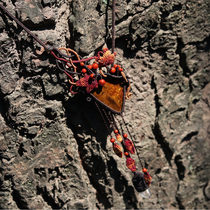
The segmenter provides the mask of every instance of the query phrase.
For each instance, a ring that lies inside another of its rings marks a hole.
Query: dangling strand
[[[122,147],[121,147],[116,143],[114,138],[111,137],[111,138],[110,141],[113,145],[113,149],[116,155],[120,157],[121,159],[123,156],[123,151]],[[103,114],[100,108],[97,103],[96,101],[95,103],[96,107],[97,107],[100,114],[109,133],[110,135],[110,137],[112,132],[107,124]],[[106,117],[108,116],[107,115],[104,109],[103,110],[103,111]],[[108,117],[107,119],[109,122],[111,126],[111,124],[109,120]]]
[[[125,152],[126,158],[127,166],[130,170],[134,172],[134,176],[132,180],[135,187],[137,191],[141,193],[142,197],[147,198],[148,198],[152,195],[151,194],[148,188],[151,183],[151,180],[152,178],[149,173],[148,173],[146,168],[144,168],[141,160],[140,157],[138,150],[136,150],[136,147],[132,136],[126,124],[123,116],[121,112],[121,117],[130,137],[131,137],[132,142],[128,142],[133,144],[133,148],[134,147],[138,157],[140,165],[141,165],[143,173],[136,171],[135,162],[132,158],[131,159],[128,152]],[[116,0],[112,0],[112,53],[114,53],[115,45],[115,8]],[[124,143],[125,145],[125,141],[129,141],[131,140],[127,139],[127,135],[125,132],[123,135],[124,139]],[[129,99],[131,95],[128,89],[128,95],[125,97]],[[115,127],[117,127],[113,116],[111,117],[113,118],[112,120],[115,125]],[[130,90],[130,85],[129,88]]]
[[[116,0],[112,0],[112,53],[114,53],[115,47],[115,12],[116,8],[115,10],[116,5],[115,7],[116,3]]]
[[[134,140],[127,126],[124,118],[122,114],[121,115],[122,119],[128,133],[131,138],[132,141],[136,152],[138,157],[139,162],[142,168],[143,171],[144,168],[142,162],[140,158],[140,156],[138,150],[137,150],[135,145]]]

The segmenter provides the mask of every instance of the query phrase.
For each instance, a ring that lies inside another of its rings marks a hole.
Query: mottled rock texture
[[[135,190],[131,182],[132,174],[125,166],[125,158],[121,159],[114,155],[107,130],[93,102],[88,103],[82,94],[72,96],[69,92],[69,86],[66,76],[56,68],[54,59],[45,52],[39,56],[40,46],[0,10],[0,173],[0,208],[9,209],[60,209],[169,209],[195,209],[210,208],[210,103],[210,4],[208,0],[118,0],[116,7],[116,42],[117,62],[121,64],[131,81],[133,97],[126,102],[124,115],[143,161],[153,178],[150,190],[152,194],[151,199],[143,199]],[[7,9],[27,26],[44,42],[50,42],[56,47],[71,47],[82,56],[93,55],[106,44],[111,47],[111,24],[112,0],[2,0]],[[144,139],[140,142],[141,135],[145,135]]]

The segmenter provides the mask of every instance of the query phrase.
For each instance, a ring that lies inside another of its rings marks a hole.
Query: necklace
[[[151,195],[148,189],[152,179],[146,168],[144,168],[137,149],[136,148],[131,134],[125,122],[123,115],[125,99],[130,99],[131,95],[130,90],[130,83],[122,67],[118,64],[114,64],[115,58],[117,55],[115,52],[115,0],[113,0],[112,11],[112,52],[107,48],[103,48],[103,50],[98,52],[96,56],[85,58],[83,58],[76,53],[73,49],[61,47],[57,48],[50,45],[46,45],[16,18],[0,3],[0,8],[12,19],[37,41],[43,48],[45,50],[54,57],[58,68],[60,70],[67,76],[70,84],[70,93],[75,94],[81,92],[88,94],[87,101],[94,100],[95,107],[97,108],[99,113],[110,136],[110,142],[112,143],[115,154],[121,158],[125,155],[126,161],[126,166],[132,171],[134,175],[132,180],[135,188],[143,197],[147,198]],[[137,171],[135,160],[131,156],[135,154],[137,155],[142,172]],[[90,63],[91,59],[95,61],[91,65]],[[122,120],[120,120],[115,116],[120,116]],[[123,132],[126,127],[127,133]]]

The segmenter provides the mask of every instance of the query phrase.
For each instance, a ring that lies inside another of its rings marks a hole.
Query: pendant
[[[45,44],[37,37],[16,18],[2,5],[0,3],[0,8],[39,43],[43,48],[45,50],[55,58],[58,69],[65,73],[69,80],[70,86],[70,91],[72,94],[76,94],[80,91],[90,95],[95,100],[95,104],[110,135],[110,141],[112,144],[114,153],[121,159],[125,154],[125,160],[127,168],[133,172],[134,176],[132,181],[136,190],[141,193],[143,197],[147,198],[151,195],[148,189],[152,179],[146,168],[143,167],[138,150],[136,150],[134,142],[122,114],[124,110],[125,99],[129,99],[131,97],[130,88],[130,83],[122,67],[118,64],[114,64],[115,58],[117,54],[115,52],[111,53],[105,46],[102,51],[99,51],[96,56],[83,59],[73,50],[69,48],[56,48]],[[131,156],[136,154],[139,160],[139,164],[141,165],[143,173],[137,171],[136,162]],[[117,119],[116,115],[121,116],[122,120]],[[92,60],[94,60],[93,64],[88,63]],[[128,134],[124,132],[125,126]],[[116,2],[113,0],[113,8]],[[119,143],[116,143],[115,139],[116,138]],[[127,138],[129,133],[130,139]],[[111,49],[114,49],[113,45]]]
[[[122,78],[114,78],[114,77],[110,75],[105,78],[105,82],[104,86],[98,87],[100,88],[94,89],[91,93],[92,97],[106,108],[114,113],[115,113],[119,114],[123,112],[125,99],[125,94],[126,86]]]

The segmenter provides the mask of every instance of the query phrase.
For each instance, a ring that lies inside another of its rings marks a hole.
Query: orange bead
[[[125,132],[123,135],[124,138],[127,138],[127,134]]]
[[[92,66],[92,68],[96,70],[99,66],[97,63],[93,63]]]
[[[128,152],[124,152],[125,156],[128,156],[130,154]]]
[[[104,79],[100,79],[98,83],[100,84],[98,85],[104,86],[105,84],[105,80]]]
[[[84,62],[80,62],[80,65],[83,66],[84,66]]]
[[[112,138],[111,137],[110,142],[114,143],[116,141],[114,140],[116,139]]]
[[[123,68],[120,67],[118,70],[121,72],[123,71]]]
[[[90,77],[93,78],[95,77],[95,74],[90,74]]]
[[[92,65],[87,65],[87,68],[92,69]]]
[[[115,70],[118,66],[118,64],[115,64],[114,66]]]
[[[82,70],[82,74],[83,72],[85,74],[87,71],[84,67]]]
[[[110,73],[114,74],[116,72],[116,68],[112,67],[110,70]]]
[[[145,168],[144,167],[142,171],[145,173],[147,172],[147,169]]]
[[[118,133],[118,130],[116,129],[115,128],[114,133]]]

